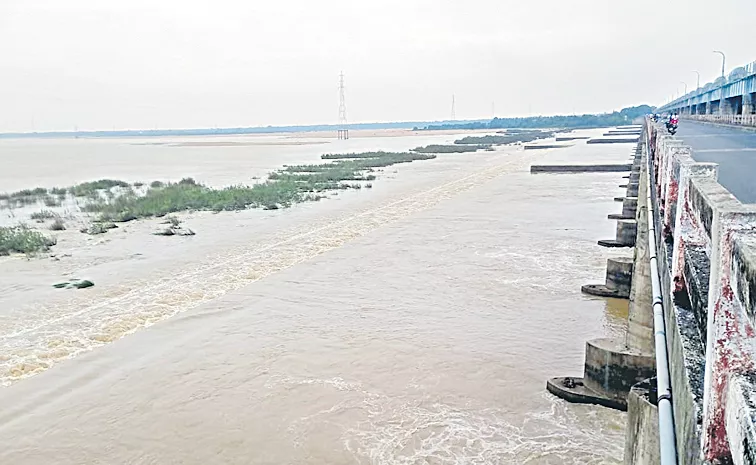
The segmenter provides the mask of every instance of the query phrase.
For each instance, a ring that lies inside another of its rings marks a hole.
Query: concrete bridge
[[[550,391],[570,401],[595,403],[628,410],[625,464],[756,464],[756,132],[745,126],[752,116],[756,67],[752,65],[733,72],[725,84],[715,88],[707,86],[662,108],[661,112],[672,110],[710,120],[706,123],[684,120],[676,137],[669,136],[663,125],[644,121],[638,144],[631,157],[633,164],[628,180],[628,194],[622,200],[622,213],[608,216],[618,221],[617,239],[600,243],[635,247],[633,260],[608,259],[606,284],[584,286],[585,293],[630,298],[627,336],[614,340],[600,339],[586,342],[585,372],[583,378],[553,378],[547,385]],[[723,114],[742,118],[722,119]],[[697,112],[717,110],[717,114]]]
[[[727,76],[723,76],[661,107],[659,111],[666,112],[675,111],[685,118],[739,125],[756,126],[756,61],[745,66],[737,68]]]

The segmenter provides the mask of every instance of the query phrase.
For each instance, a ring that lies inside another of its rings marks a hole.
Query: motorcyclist
[[[677,130],[678,120],[678,116],[676,112],[671,112],[666,122],[665,123],[666,129],[673,135],[675,134]]]

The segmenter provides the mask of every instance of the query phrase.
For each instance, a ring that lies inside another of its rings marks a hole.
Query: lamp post
[[[722,61],[721,76],[724,77],[725,75],[725,62],[726,58],[724,52],[716,50],[712,52],[715,53],[717,53],[721,55],[722,57]]]
[[[684,84],[684,95],[687,95],[687,83],[683,81],[681,81],[679,82]]]
[[[697,83],[696,88],[697,90],[700,89],[700,74],[699,72],[694,70],[693,72],[696,73],[697,77]]]

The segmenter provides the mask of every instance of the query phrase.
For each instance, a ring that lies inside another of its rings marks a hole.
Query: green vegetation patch
[[[475,145],[446,145],[432,144],[427,146],[414,148],[411,152],[420,153],[462,153],[475,152],[479,150],[485,150],[489,151],[493,150],[491,146],[487,144]]]
[[[39,187],[32,189],[26,189],[11,193],[0,193],[0,199],[6,202],[8,207],[18,207],[35,204],[44,198],[47,194],[47,189]]]
[[[16,253],[32,254],[49,250],[50,247],[56,244],[56,239],[48,237],[37,231],[31,230],[24,226],[18,226],[16,227],[0,227],[0,256]]]
[[[468,144],[479,145],[502,145],[520,142],[531,142],[537,139],[551,137],[554,132],[534,131],[522,131],[512,134],[476,136],[468,136],[454,141],[455,144],[468,145]]]
[[[50,229],[54,231],[61,231],[66,230],[66,228],[65,224],[61,218],[56,218],[54,222],[51,224]]]
[[[62,202],[60,198],[57,198],[53,196],[48,195],[43,198],[43,201],[45,205],[45,206],[50,207],[60,207]]]
[[[37,188],[20,190],[9,195],[13,198],[30,197],[36,197],[43,196],[47,194],[47,189],[40,187]]]
[[[55,213],[49,210],[40,210],[42,211],[32,213],[29,217],[33,220],[42,220],[53,219],[59,216]]]
[[[132,187],[128,183],[118,180],[103,179],[95,181],[87,182],[79,184],[70,188],[71,193],[75,196],[80,197],[91,197],[97,194],[99,190],[109,190],[114,187],[127,188]]]
[[[404,152],[395,152],[375,151],[373,152],[345,153],[337,153],[325,154],[321,156],[322,159],[327,160],[354,159],[363,159],[367,158],[380,159],[405,159],[408,153]]]
[[[435,158],[435,155],[430,155],[402,152],[365,152],[367,153],[331,154],[322,155],[323,160],[336,160],[332,163],[301,165],[289,166],[270,174],[269,180],[277,180],[292,181],[301,185],[306,192],[316,192],[328,189],[334,189],[345,188],[337,184],[343,181],[370,181],[375,179],[375,175],[367,174],[375,169],[402,163]]]
[[[200,184],[178,183],[165,184],[162,188],[152,188],[143,196],[126,196],[118,197],[107,203],[103,202],[90,204],[87,210],[101,213],[101,220],[121,222],[141,218],[155,216],[163,216],[169,213],[191,210],[230,211],[262,207],[272,204],[290,205],[301,200],[301,192],[299,186],[291,182],[268,182],[250,187],[244,186],[234,186],[218,190]]]
[[[319,200],[323,197],[315,194],[321,191],[363,187],[360,183],[344,181],[373,181],[376,175],[368,174],[374,169],[411,161],[434,159],[435,155],[401,152],[368,152],[364,153],[336,154],[324,154],[321,159],[334,161],[326,163],[287,166],[270,174],[267,181],[251,186],[233,186],[222,189],[213,189],[187,177],[178,182],[165,184],[153,182],[143,197],[130,192],[113,198],[93,200],[83,208],[87,211],[100,213],[100,220],[121,222],[147,217],[160,217],[170,213],[190,210],[219,211],[235,211],[250,208],[262,208],[268,210],[288,207],[295,203]]]

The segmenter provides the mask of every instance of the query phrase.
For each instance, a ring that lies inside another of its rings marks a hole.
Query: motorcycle
[[[667,129],[670,135],[675,135],[677,131],[678,127],[678,119],[674,118],[675,119],[670,119],[666,124]]]

